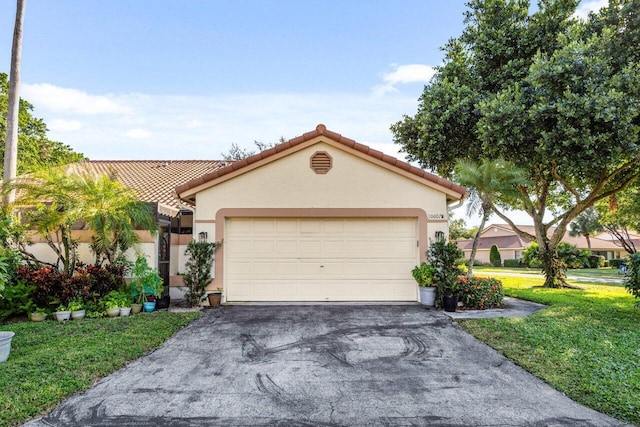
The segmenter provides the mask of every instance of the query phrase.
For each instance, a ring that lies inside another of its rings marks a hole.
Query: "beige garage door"
[[[409,271],[418,263],[419,257],[417,242],[417,220],[401,218],[365,219],[352,218],[272,219],[227,219],[224,246],[224,271],[226,296],[228,301],[415,301],[417,297],[417,287]]]

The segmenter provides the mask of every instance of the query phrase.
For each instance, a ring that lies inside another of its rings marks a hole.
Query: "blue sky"
[[[184,0],[27,0],[23,40],[21,96],[35,105],[35,114],[48,124],[50,137],[68,144],[92,159],[216,159],[233,143],[253,149],[253,141],[276,142],[280,137],[291,138],[311,130],[320,122],[329,129],[401,158],[388,127],[406,114],[414,115],[422,89],[443,57],[439,48],[462,31],[465,0],[279,0]],[[0,71],[9,73],[15,0],[4,0],[0,6]],[[605,4],[607,0],[583,0],[582,13]]]

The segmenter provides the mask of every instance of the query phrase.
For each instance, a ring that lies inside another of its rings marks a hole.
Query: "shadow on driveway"
[[[349,425],[384,426],[406,425],[469,426],[540,426],[553,425],[608,426],[625,424],[576,403],[518,367],[456,326],[444,315],[417,305],[323,305],[287,306],[234,306],[205,311],[204,316],[175,335],[164,346],[104,379],[84,393],[73,396],[43,418],[26,424],[32,426],[234,426],[238,425],[335,426]]]

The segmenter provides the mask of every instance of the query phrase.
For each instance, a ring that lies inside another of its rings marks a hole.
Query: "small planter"
[[[114,307],[116,308],[110,308],[106,310],[109,317],[118,317],[120,313],[120,308],[118,307]]]
[[[47,316],[47,314],[45,313],[40,313],[36,312],[31,314],[31,320],[34,322],[41,322],[45,320]]]
[[[445,311],[448,312],[455,312],[457,308],[458,301],[458,297],[456,296],[443,296],[442,299],[442,305]]]
[[[137,304],[135,303],[131,305],[131,314],[139,314],[142,310],[142,304]]]
[[[0,333],[0,362],[5,362],[8,358],[10,351],[11,345],[11,341],[15,333],[13,332],[4,331]]]
[[[58,321],[63,322],[61,321],[66,321],[70,319],[71,312],[69,311],[56,311],[58,312],[54,312],[54,315]]]
[[[421,304],[427,306],[432,307],[435,305],[436,289],[435,287],[419,287],[420,295],[420,300]]]
[[[152,312],[155,310],[156,302],[154,301],[148,301],[143,303],[144,308],[145,312]]]
[[[80,320],[84,319],[86,314],[86,310],[82,309],[84,310],[80,310],[72,311],[71,314],[71,318],[74,320]]]
[[[207,294],[208,299],[210,307],[219,307],[221,303],[221,298],[222,294],[219,292],[215,292]]]
[[[130,315],[132,308],[130,307],[120,307],[120,311],[119,315],[122,317],[125,317]]]

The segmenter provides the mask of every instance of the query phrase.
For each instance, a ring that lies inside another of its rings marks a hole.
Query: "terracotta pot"
[[[208,299],[210,307],[219,307],[221,303],[221,298],[222,294],[219,292],[215,292],[207,294]]]

